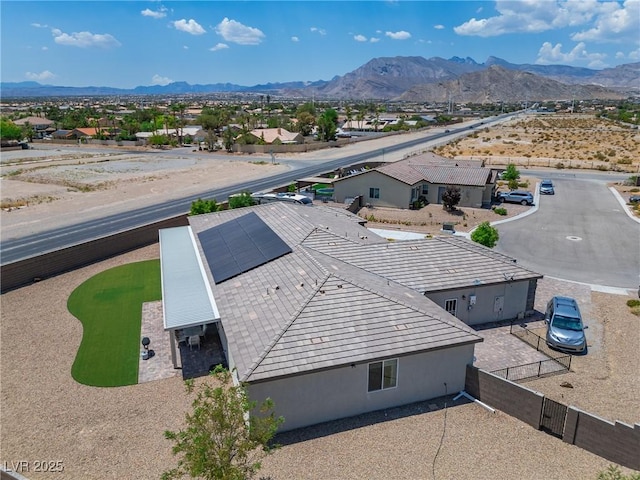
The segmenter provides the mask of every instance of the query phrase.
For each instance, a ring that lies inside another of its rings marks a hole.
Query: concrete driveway
[[[501,237],[495,250],[518,259],[519,264],[548,276],[594,285],[637,289],[639,284],[640,264],[640,224],[628,216],[623,203],[609,190],[604,181],[564,174],[552,177],[555,185],[555,195],[547,195],[537,198],[538,209],[535,213],[526,217],[496,225]]]

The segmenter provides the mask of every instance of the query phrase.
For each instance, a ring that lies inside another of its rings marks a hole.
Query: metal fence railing
[[[490,372],[493,374],[502,378],[513,381],[517,381],[537,377],[564,372],[569,370],[571,361],[571,355],[564,355],[559,357],[526,364],[509,367]]]
[[[518,324],[512,323],[510,327],[510,333],[544,354],[549,358],[541,361],[509,367],[490,372],[502,378],[514,381],[537,377],[569,371],[571,366],[571,362],[572,356],[568,354],[560,354],[548,347],[545,339],[523,326]]]

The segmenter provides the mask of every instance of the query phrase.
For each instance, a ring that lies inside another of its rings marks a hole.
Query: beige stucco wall
[[[464,390],[466,365],[473,362],[474,345],[465,345],[451,348],[402,357],[398,357],[398,370],[397,387],[368,393],[368,363],[361,363],[305,375],[300,375],[267,382],[249,384],[248,391],[250,398],[259,402],[268,396],[274,401],[276,413],[286,418],[281,430],[285,431],[322,422],[356,415],[362,413],[393,407],[457,392]]]
[[[359,195],[363,196],[363,203],[381,207],[404,208],[410,208],[412,200],[418,199],[412,197],[412,189],[418,187],[422,191],[422,182],[412,186],[401,182],[376,171],[370,171],[344,178],[334,183],[334,194],[336,201],[342,203],[347,198],[353,198]],[[491,199],[492,185],[484,186],[461,186],[461,198],[459,206],[464,207],[481,208],[483,204],[488,204]],[[429,203],[439,203],[439,187],[446,188],[447,184],[428,184],[429,188],[426,197]],[[369,198],[369,191],[371,187],[380,189],[380,199]]]
[[[383,207],[409,208],[411,200],[411,195],[412,187],[382,174],[377,171],[372,170],[364,173],[354,175],[334,183],[334,195],[337,202],[341,203],[345,201],[345,198],[351,198],[360,195],[363,197],[363,203]],[[380,194],[380,198],[376,199],[369,197],[369,188],[379,188]]]
[[[506,282],[500,284],[465,288],[438,292],[427,292],[426,296],[444,309],[446,300],[457,299],[457,310],[455,316],[468,325],[475,325],[497,321],[517,318],[518,314],[526,312],[526,308],[529,280]],[[496,308],[496,297],[504,296],[503,307],[501,311]],[[476,304],[469,308],[471,295],[476,295]]]

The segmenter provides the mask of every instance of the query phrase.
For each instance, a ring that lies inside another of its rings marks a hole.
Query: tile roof
[[[390,242],[366,246],[341,242],[337,239],[319,241],[318,237],[305,241],[305,246],[401,284],[421,293],[473,286],[501,283],[507,280],[522,280],[542,277],[543,276],[520,266],[511,258],[460,237],[444,236],[427,239]]]
[[[360,225],[361,219],[350,213],[328,207],[308,207],[282,203],[264,205],[189,217],[195,239],[198,232],[253,211],[288,244],[292,252],[266,264],[216,285],[207,266],[203,265],[216,302],[231,354],[241,381],[258,381],[395,355],[404,355],[426,350],[479,342],[481,338],[461,321],[449,314],[423,295],[424,291],[461,287],[475,282],[488,283],[503,282],[509,274],[517,280],[541,276],[518,266],[509,258],[463,239],[445,238],[389,243]],[[201,246],[196,242],[199,253],[203,255]]]
[[[490,169],[482,167],[482,161],[464,160],[452,160],[437,155],[431,152],[383,165],[371,171],[376,171],[409,185],[414,185],[420,182],[426,181],[433,183],[461,185],[484,186],[490,178]]]

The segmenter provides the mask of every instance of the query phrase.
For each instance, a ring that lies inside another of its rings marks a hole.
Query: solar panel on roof
[[[274,260],[292,251],[290,247],[253,211],[242,216],[198,233],[199,239],[215,282],[217,284]]]

